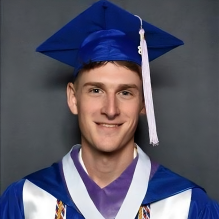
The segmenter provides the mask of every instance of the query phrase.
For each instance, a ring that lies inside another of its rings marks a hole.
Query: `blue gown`
[[[66,219],[84,219],[83,215],[81,214],[69,195],[65,182],[62,170],[62,164],[60,162],[52,165],[52,166],[29,175],[23,179],[10,185],[0,198],[0,211],[1,219],[24,219],[24,209],[22,197],[23,187],[26,180],[27,180],[49,193],[57,199],[65,203],[67,209],[66,214]],[[210,199],[206,194],[204,190],[188,180],[174,173],[161,165],[159,167],[149,182],[147,192],[142,202],[142,206],[149,205],[152,203],[159,201],[192,188],[192,193],[189,211],[188,219],[219,219],[219,207],[218,203]],[[139,217],[136,214],[136,219]]]

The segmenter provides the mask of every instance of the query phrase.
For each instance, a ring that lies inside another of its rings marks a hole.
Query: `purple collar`
[[[78,158],[79,148],[77,149],[73,149],[71,153],[72,158],[76,168],[86,187],[89,195],[96,207],[103,216],[103,217],[108,219],[115,218],[122,204],[130,186],[138,159],[138,155],[135,159],[134,158],[132,162],[118,178],[111,183],[105,187],[101,189],[87,174],[81,165]]]
[[[98,210],[104,218],[111,219],[115,218],[125,198],[130,186],[135,170],[138,159],[138,155],[119,177],[107,186],[101,189],[89,176],[85,171],[82,166],[79,160],[79,152],[80,148],[73,148],[71,153],[71,157],[78,172],[86,188],[91,199]],[[150,179],[152,178],[154,174],[157,170],[160,165],[154,162],[151,162],[151,166]]]

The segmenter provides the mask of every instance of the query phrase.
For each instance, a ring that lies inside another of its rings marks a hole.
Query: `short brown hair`
[[[135,72],[139,75],[140,79],[142,79],[141,68],[139,65],[133,62],[129,61],[101,61],[97,62],[90,62],[86,64],[84,64],[81,70],[80,69],[77,75],[75,79],[74,77],[74,84],[77,81],[78,75],[82,73],[84,71],[88,71],[92,69],[93,69],[106,65],[108,63],[112,63],[116,65],[124,67]]]

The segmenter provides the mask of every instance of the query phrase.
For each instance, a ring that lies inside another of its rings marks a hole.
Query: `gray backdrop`
[[[132,0],[112,0],[117,4],[131,12],[140,16],[145,20],[171,33],[184,41],[185,45],[170,52],[151,63],[154,100],[160,145],[159,147],[148,146],[147,127],[144,117],[140,119],[136,140],[147,152],[155,160],[204,187],[212,198],[219,200],[219,140],[218,136],[219,128],[218,69],[219,54],[218,39],[219,9],[218,0]],[[77,118],[70,114],[66,104],[65,88],[67,81],[71,80],[72,68],[42,55],[34,52],[35,48],[48,37],[82,11],[92,4],[94,0],[1,0],[1,7],[1,142],[1,193],[11,183],[32,172],[47,166],[58,160],[70,149],[73,144],[78,143],[80,139],[77,124]]]

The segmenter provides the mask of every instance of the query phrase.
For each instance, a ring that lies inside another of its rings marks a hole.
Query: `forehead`
[[[93,68],[94,69],[85,70],[81,71],[75,81],[76,86],[77,85],[82,85],[88,82],[100,82],[104,84],[114,84],[112,85],[121,84],[136,84],[137,87],[141,87],[142,85],[141,79],[139,75],[139,73],[124,66],[118,65],[114,63],[109,62],[102,66]]]

